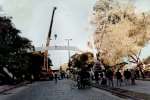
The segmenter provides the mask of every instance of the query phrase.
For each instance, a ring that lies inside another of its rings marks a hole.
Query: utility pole
[[[70,65],[70,41],[73,39],[64,39],[67,41],[68,47],[68,64],[69,70],[71,66]]]

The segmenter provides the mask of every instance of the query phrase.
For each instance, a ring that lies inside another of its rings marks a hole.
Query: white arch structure
[[[81,50],[76,47],[72,46],[67,47],[69,46],[51,46],[49,47],[44,47],[46,48],[42,47],[35,47],[35,51],[39,51],[48,50],[67,50],[74,51],[83,52]]]

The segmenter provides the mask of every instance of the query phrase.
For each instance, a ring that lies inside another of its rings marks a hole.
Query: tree
[[[30,64],[29,59],[29,58],[26,54],[29,50],[32,51],[33,51],[34,47],[31,45],[31,41],[26,38],[20,36],[19,34],[21,33],[20,30],[16,29],[14,26],[14,25],[11,20],[11,17],[0,17],[0,68],[1,70],[5,67],[16,76],[21,77],[23,71],[27,69],[28,65]]]
[[[103,59],[104,63],[111,65],[115,65],[115,64],[123,62],[124,58],[126,57],[133,56],[135,52],[136,55],[146,44],[147,44],[150,39],[150,17],[149,13],[144,12],[142,13],[137,13],[135,12],[135,8],[132,3],[126,3],[122,4],[122,2],[117,2],[117,0],[98,0],[94,8],[93,15],[92,24],[94,24],[96,28],[94,35],[94,40],[95,46],[98,52],[100,52],[100,58]]]
[[[89,68],[93,67],[94,62],[94,58],[92,53],[90,52],[84,52],[86,53],[78,54],[74,54],[71,58],[71,64],[73,68],[77,68],[79,69],[82,68],[80,69],[87,67],[87,69],[91,69]],[[89,65],[87,66],[84,65]]]
[[[73,68],[77,68],[80,67],[81,64],[80,59],[80,54],[76,54],[78,53],[74,54],[75,55],[71,56],[70,63]]]

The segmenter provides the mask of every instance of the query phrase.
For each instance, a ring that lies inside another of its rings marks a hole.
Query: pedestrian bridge
[[[51,46],[49,47],[35,47],[35,51],[39,51],[50,50],[67,50],[74,51],[83,52],[81,50],[76,47],[72,46],[67,47],[69,46]]]

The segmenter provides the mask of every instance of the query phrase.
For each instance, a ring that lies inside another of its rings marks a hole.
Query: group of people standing
[[[112,70],[112,68],[107,66],[104,67],[100,62],[98,62],[94,64],[93,69],[94,74],[94,78],[96,82],[96,83],[100,83],[102,85],[106,86],[106,85],[114,87],[114,83],[116,83],[117,86],[121,86],[124,82],[125,85],[131,85],[129,84],[134,85],[135,85],[135,79],[139,77],[139,75],[138,71],[133,69],[129,70],[127,69],[123,71],[124,70],[119,70],[119,69],[116,71]]]
[[[89,69],[85,69],[88,67],[84,67],[79,70],[81,71],[78,71],[77,76],[77,80],[78,84],[80,81],[80,84],[88,83],[90,82],[86,80],[89,79],[87,80],[92,80],[94,81],[95,79],[95,83],[98,84],[102,85],[103,86],[108,86],[112,87],[117,86],[122,86],[123,84],[126,85],[135,85],[136,83],[135,84],[135,79],[139,78],[140,74],[139,76],[139,70],[135,69],[129,69],[131,70],[127,69],[126,70],[118,69],[119,70],[112,69],[112,67],[104,65],[99,61],[98,61],[96,62],[95,62],[93,66],[89,71]]]
[[[128,70],[124,70],[123,73],[119,72],[119,70],[117,71],[115,77],[116,75],[117,82],[117,86],[120,85],[120,87],[123,81],[124,78],[124,81],[125,85],[131,85],[129,84],[134,85],[135,85],[135,83],[136,75],[135,70],[131,69],[131,70],[126,69]],[[123,75],[122,76],[122,74],[123,74]]]

